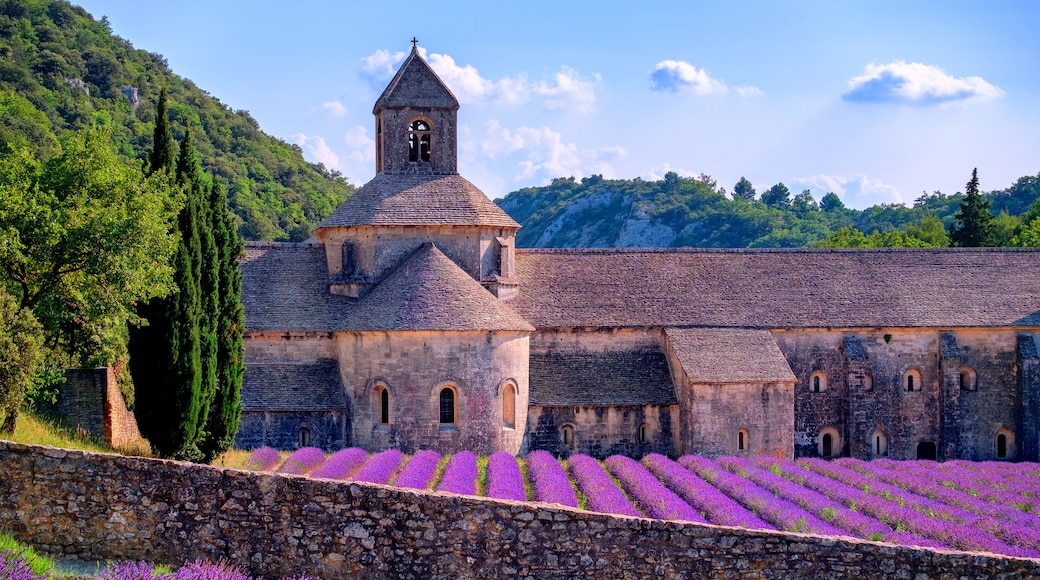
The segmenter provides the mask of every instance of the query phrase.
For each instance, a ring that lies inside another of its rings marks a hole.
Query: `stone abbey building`
[[[247,365],[238,446],[388,449],[523,453],[540,448],[559,454],[666,454],[891,457],[897,458],[1038,459],[1040,412],[1040,252],[1028,250],[723,250],[677,249],[517,250],[513,241],[520,226],[457,171],[457,100],[414,48],[374,106],[377,174],[314,231],[315,243],[250,243],[243,261]]]

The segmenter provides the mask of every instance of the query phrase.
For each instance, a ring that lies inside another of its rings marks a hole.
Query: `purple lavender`
[[[693,521],[694,522],[707,523],[701,514],[663,484],[640,463],[628,457],[615,455],[606,459],[604,463],[609,470],[622,484],[630,496],[634,497],[644,512],[650,517],[659,519]]]
[[[694,456],[685,456],[679,459],[679,464],[689,469],[755,513],[761,518],[783,530],[787,531],[835,536],[849,535],[849,533],[828,523],[790,502],[776,497],[771,493],[744,478],[729,472],[711,460]]]
[[[329,456],[322,465],[311,472],[310,477],[315,478],[336,479],[345,480],[351,475],[364,463],[368,456],[367,452],[358,448],[349,448],[338,451]]]
[[[478,473],[476,462],[476,455],[469,451],[463,451],[453,455],[449,460],[440,483],[436,490],[465,495],[475,495]]]
[[[356,482],[364,482],[380,484],[387,484],[400,467],[404,457],[403,453],[396,449],[388,449],[371,456],[349,480]]]
[[[423,490],[427,490],[442,457],[436,451],[425,450],[417,453],[411,457],[394,481],[394,485],[398,487]]]
[[[775,527],[767,523],[742,506],[738,503],[675,462],[661,454],[650,454],[644,458],[644,462],[650,471],[694,508],[698,510],[711,523],[753,529],[775,529]]]
[[[299,449],[288,456],[277,470],[278,473],[286,474],[303,475],[307,474],[321,465],[325,460],[325,454],[323,450],[313,447],[305,447]]]
[[[487,489],[486,496],[494,498],[521,501],[526,501],[526,491],[523,478],[516,457],[502,450],[491,455],[488,460],[487,471]]]
[[[572,507],[578,507],[578,499],[565,470],[558,460],[547,451],[533,451],[526,456],[528,474],[534,488],[534,499],[541,502],[556,503]]]
[[[639,517],[641,515],[634,507],[603,467],[594,459],[586,455],[578,454],[569,457],[567,461],[570,472],[579,488],[586,496],[589,510],[599,512]]]
[[[206,562],[197,559],[196,561],[187,563],[173,574],[172,580],[253,580],[251,577],[243,573],[232,565],[224,562],[215,564]]]
[[[50,578],[50,574],[38,575],[33,572],[27,562],[15,552],[8,550],[0,551],[0,578],[7,580],[42,580]]]
[[[171,575],[161,572],[156,572],[154,564],[145,562],[119,562],[104,570],[98,575],[98,580],[169,580]]]
[[[261,447],[254,450],[250,455],[244,465],[245,469],[256,471],[270,471],[280,462],[281,458],[279,452],[273,448],[269,447]]]

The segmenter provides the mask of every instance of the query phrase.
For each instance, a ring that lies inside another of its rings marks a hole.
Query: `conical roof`
[[[520,225],[494,203],[474,185],[459,175],[400,174],[380,173],[339,206],[318,228],[369,225],[383,226],[444,225],[501,227],[518,229]]]
[[[479,330],[484,331],[533,331],[534,327],[504,303],[495,297],[431,243],[425,243],[399,265],[397,269],[358,303],[356,314],[346,322],[347,327],[339,330],[382,331],[436,330],[449,331]]]
[[[417,47],[413,46],[412,50],[392,80],[375,103],[373,111],[375,113],[384,108],[402,108],[406,107],[417,108],[446,108],[459,109],[459,103],[457,99],[424,59],[419,55]]]

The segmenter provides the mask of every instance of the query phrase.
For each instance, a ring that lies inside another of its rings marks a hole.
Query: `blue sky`
[[[1007,187],[1020,176],[1040,173],[1040,44],[1036,36],[1040,2],[654,2],[638,7],[634,2],[441,2],[437,3],[221,1],[184,0],[161,4],[120,0],[85,0],[80,4],[96,17],[107,16],[114,32],[142,49],[163,54],[176,74],[188,78],[232,108],[249,110],[266,132],[301,146],[309,160],[325,162],[359,186],[374,175],[372,104],[417,36],[426,57],[460,100],[460,172],[493,197],[563,176],[659,179],[669,170],[688,175],[709,174],[729,190],[744,175],[760,192],[780,181],[793,191],[836,192],[852,207],[898,202],[910,203],[924,191],[960,192],[977,166],[983,191]]]

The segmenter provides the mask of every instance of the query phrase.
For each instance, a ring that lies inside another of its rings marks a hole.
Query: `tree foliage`
[[[28,309],[20,307],[17,302],[0,285],[0,435],[13,433],[18,410],[23,401],[35,375],[40,371],[43,360],[43,335],[42,328]]]
[[[972,176],[966,185],[965,198],[960,204],[960,209],[949,229],[949,236],[952,245],[962,247],[981,247],[994,245],[994,217],[990,210],[990,202],[980,194],[977,169],[973,169]]]
[[[749,202],[754,200],[756,195],[755,188],[743,175],[734,187],[733,194],[734,199],[742,199]]]

